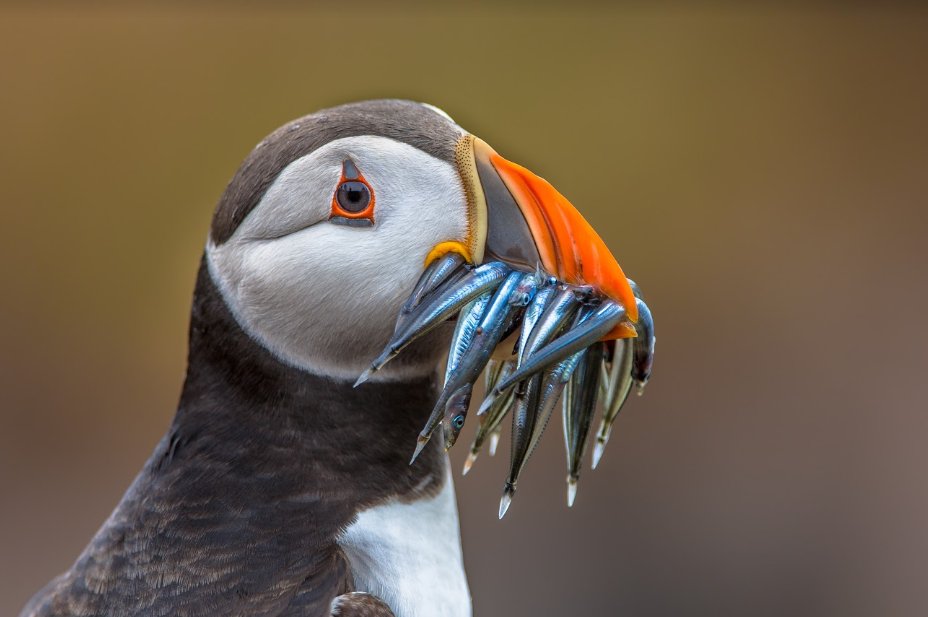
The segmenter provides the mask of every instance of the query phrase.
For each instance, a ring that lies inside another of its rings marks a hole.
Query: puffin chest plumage
[[[440,490],[434,494],[426,494],[412,500],[395,498],[359,513],[356,520],[339,537],[339,545],[343,548],[350,564],[355,588],[379,596],[392,608],[397,617],[419,615],[433,615],[437,617],[465,617],[471,614],[471,602],[463,565],[456,503],[450,470],[446,465],[445,478]]]

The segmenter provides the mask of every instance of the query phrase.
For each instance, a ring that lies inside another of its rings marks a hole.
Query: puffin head
[[[349,104],[317,112],[287,124],[270,134],[249,154],[228,185],[216,208],[206,248],[207,271],[242,329],[285,364],[337,379],[355,380],[390,337],[400,307],[429,262],[453,250],[475,265],[491,258],[528,271],[539,268],[569,283],[592,286],[623,304],[634,322],[636,302],[624,274],[602,240],[571,204],[544,180],[502,157],[435,107],[410,101],[378,100]],[[434,371],[448,333],[440,329],[403,354],[376,378],[395,379]],[[633,335],[620,329],[613,336]]]

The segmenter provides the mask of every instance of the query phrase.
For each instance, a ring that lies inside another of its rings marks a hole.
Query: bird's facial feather
[[[354,378],[391,335],[396,313],[421,272],[425,258],[436,244],[452,241],[464,242],[469,233],[468,208],[461,180],[454,166],[410,145],[384,137],[362,136],[337,139],[286,166],[228,241],[206,246],[210,271],[236,317],[245,330],[286,363],[318,373],[344,378]],[[348,226],[331,221],[333,197],[342,177],[344,160],[352,160],[376,195],[373,227]],[[422,345],[436,352],[410,355],[409,361],[384,377],[433,369],[441,344]]]

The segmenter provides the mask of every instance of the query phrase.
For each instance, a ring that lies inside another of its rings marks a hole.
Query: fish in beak
[[[569,448],[568,501],[572,503],[584,448],[597,401],[609,409],[608,427],[626,398],[604,400],[605,393],[625,392],[630,379],[642,384],[650,374],[654,343],[651,312],[599,235],[572,204],[548,182],[520,165],[505,159],[482,140],[466,133],[456,144],[455,160],[467,200],[469,227],[466,238],[441,242],[428,254],[422,276],[400,312],[392,340],[358,380],[358,385],[425,333],[452,317],[459,319],[445,373],[445,387],[417,441],[411,465],[440,425],[448,448],[453,444],[463,425],[475,382],[492,358],[507,362],[511,369],[488,380],[486,398],[478,413],[485,425],[493,430],[513,408],[513,454],[500,509],[501,517],[511,504],[519,474],[540,436],[563,387],[551,388],[544,398],[536,395],[540,384],[570,384],[572,397],[564,397],[565,426],[584,428],[566,431]],[[623,362],[614,357],[617,339],[635,339],[635,362]],[[579,357],[585,357],[582,378],[571,378]],[[471,450],[469,464],[476,457],[479,445]],[[515,334],[519,342],[509,344]]]

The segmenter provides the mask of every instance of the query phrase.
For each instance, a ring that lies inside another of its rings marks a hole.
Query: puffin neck
[[[240,462],[250,457],[269,473],[292,475],[302,491],[307,489],[333,497],[344,494],[344,499],[361,507],[394,497],[415,499],[424,491],[437,491],[443,483],[444,457],[439,447],[430,448],[425,459],[411,466],[407,463],[420,427],[437,397],[437,375],[399,381],[370,383],[356,389],[352,383],[315,375],[281,362],[244,332],[229,310],[210,275],[204,257],[198,275],[191,316],[187,375],[172,430],[185,436],[220,435],[222,440],[207,440]]]

